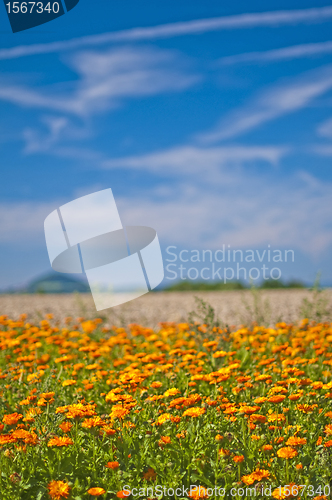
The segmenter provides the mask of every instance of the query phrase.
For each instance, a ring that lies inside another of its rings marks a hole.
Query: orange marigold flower
[[[111,411],[110,416],[112,419],[115,418],[122,419],[131,412],[128,409],[121,406],[119,406],[115,405],[112,409],[112,413]]]
[[[88,334],[93,332],[97,327],[97,326],[94,321],[89,320],[87,321],[83,321],[81,324],[81,326],[84,332]]]
[[[83,426],[81,427],[87,428],[100,427],[104,425],[105,423],[105,421],[98,416],[90,418],[84,420],[81,425]]]
[[[255,480],[260,481],[263,479],[268,479],[270,475],[270,472],[266,470],[262,469],[256,469],[252,474]]]
[[[207,489],[202,486],[198,486],[195,488],[191,489],[189,493],[188,492],[188,497],[193,500],[205,499],[209,498],[209,496],[207,492]]]
[[[54,392],[49,392],[45,393],[41,393],[40,395],[40,398],[43,398],[47,400],[50,400],[54,398],[55,394]]]
[[[158,381],[154,381],[156,382],[152,382],[150,386],[152,388],[156,389],[161,387],[162,385],[162,383]]]
[[[268,402],[275,403],[279,403],[283,401],[286,397],[285,395],[277,395],[273,396],[269,398],[268,397]]]
[[[259,397],[257,398],[253,401],[257,404],[261,404],[267,401],[269,399],[265,397]]]
[[[256,481],[260,481],[263,479],[268,479],[270,475],[270,472],[266,470],[262,469],[257,469],[257,470],[248,475],[242,476],[241,480],[247,485],[251,485],[252,484]]]
[[[130,490],[122,490],[118,492],[117,492],[116,496],[119,498],[128,498],[130,495],[131,494]]]
[[[297,409],[303,413],[309,413],[313,411],[315,411],[313,410],[319,406],[316,404],[311,405],[305,404],[299,404],[301,405],[297,405]]]
[[[171,442],[171,438],[168,436],[161,436],[161,438],[158,443],[160,447],[161,446],[166,445],[166,444],[170,444]]]
[[[272,493],[272,497],[278,500],[290,499],[297,498],[299,495],[300,491],[302,487],[294,483],[290,483],[289,485],[283,487],[279,487],[275,489]]]
[[[81,403],[76,403],[78,404],[67,405],[69,406],[63,408],[68,409],[67,418],[77,418],[88,417],[96,415],[95,406],[96,405],[89,404],[85,405]]]
[[[242,406],[239,411],[240,414],[242,412],[249,415],[251,414],[254,414],[255,412],[256,411],[260,409],[260,407],[256,406]]]
[[[16,425],[19,420],[22,419],[23,415],[15,412],[15,413],[4,415],[3,419],[1,420],[7,425]]]
[[[332,424],[327,424],[329,425],[326,425],[324,429],[324,433],[329,434],[327,435],[331,435],[332,433]]]
[[[219,441],[223,439],[223,436],[219,434],[218,433],[215,437],[215,440]]]
[[[156,473],[153,468],[149,468],[148,471],[143,474],[143,478],[147,480],[155,480],[156,478]]]
[[[307,442],[306,438],[302,438],[294,436],[292,436],[286,441],[286,445],[293,446],[300,446],[306,444]]]
[[[17,441],[16,438],[13,437],[12,434],[2,434],[4,435],[0,435],[0,445],[2,445],[16,442]]]
[[[240,463],[244,461],[244,456],[242,455],[237,455],[233,457],[233,461],[236,463]]]
[[[245,475],[241,477],[242,482],[244,482],[244,484],[249,485],[253,484],[255,482],[255,478],[251,475],[253,474],[248,474],[250,475]]]
[[[273,450],[273,446],[268,444],[269,445],[264,445],[262,448],[263,451],[268,452],[272,450]]]
[[[268,421],[271,422],[281,422],[286,420],[286,418],[283,414],[271,413],[268,417]]]
[[[300,463],[296,465],[296,469],[300,470],[304,468],[303,467],[302,463]]]
[[[38,437],[37,436],[34,432],[30,432],[26,430],[22,429],[17,429],[10,435],[17,440],[21,440],[25,443],[27,444],[36,445],[38,441]]]
[[[298,453],[295,449],[289,446],[281,448],[277,451],[277,455],[281,458],[290,459],[295,457]]]
[[[102,488],[100,487],[93,487],[88,490],[88,493],[92,496],[100,496],[107,492]]]
[[[72,440],[68,437],[66,436],[62,436],[64,437],[57,437],[53,438],[48,442],[48,446],[51,447],[55,446],[59,447],[66,446],[74,444]]]
[[[292,401],[297,401],[299,398],[300,400],[301,394],[293,394],[288,397],[288,399]]]
[[[103,425],[102,432],[104,432],[108,435],[111,436],[109,435],[113,435],[117,432],[116,431],[111,425],[105,425],[104,427]]]
[[[72,379],[67,379],[69,380],[65,380],[62,384],[63,387],[74,385],[76,384],[76,380]]]
[[[316,444],[317,446],[321,445],[323,438],[320,436],[317,440]]]
[[[219,454],[223,456],[228,456],[230,455],[230,451],[228,449],[222,448],[219,450]]]
[[[250,417],[250,421],[253,422],[265,423],[267,419],[264,415],[255,414],[251,414]]]
[[[171,420],[173,423],[179,423],[181,421],[181,417],[177,416],[175,416],[173,417],[172,415]]]
[[[73,425],[73,424],[67,421],[66,421],[59,424],[59,428],[64,432],[66,433],[70,431]]]
[[[48,485],[49,494],[52,499],[53,500],[61,500],[61,498],[68,498],[69,492],[70,492],[70,488],[66,482],[53,480]]]
[[[332,440],[330,440],[324,443],[324,447],[326,447],[327,448],[332,446]]]
[[[186,410],[183,414],[183,416],[196,417],[203,415],[206,411],[205,408],[194,407]]]
[[[108,462],[105,467],[111,469],[115,470],[115,469],[119,468],[119,462],[115,461],[111,462]]]

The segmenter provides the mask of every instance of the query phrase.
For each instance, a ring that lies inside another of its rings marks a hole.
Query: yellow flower
[[[205,408],[194,407],[186,410],[183,414],[183,416],[196,417],[203,415],[206,411]]]
[[[62,384],[63,387],[74,385],[76,384],[76,380],[72,379],[67,379],[69,380],[65,380]]]
[[[174,396],[180,393],[180,391],[176,388],[172,388],[168,390],[164,393],[164,397]]]
[[[171,416],[171,414],[169,413],[165,413],[161,414],[158,418],[157,423],[159,425],[161,425],[168,420],[170,420]]]

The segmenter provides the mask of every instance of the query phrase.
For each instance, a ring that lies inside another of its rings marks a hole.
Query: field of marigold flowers
[[[126,328],[105,327],[101,319],[67,318],[63,327],[49,315],[37,324],[30,324],[24,314],[18,320],[0,316],[0,500],[86,499],[153,498],[157,496],[142,496],[139,491],[157,485],[169,488],[200,486],[184,495],[167,496],[163,498],[217,498],[214,487],[223,488],[227,498],[247,498],[244,493],[230,493],[232,488],[253,489],[257,498],[267,498],[265,491],[270,491],[272,499],[301,498],[328,499],[332,475],[332,376],[332,323],[311,323],[306,318],[297,324],[277,323],[273,328],[256,325],[231,331],[228,327],[194,323],[162,323],[156,331],[133,323]]]

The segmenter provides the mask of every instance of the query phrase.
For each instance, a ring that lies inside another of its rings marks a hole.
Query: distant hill
[[[34,280],[27,285],[24,289],[18,290],[17,289],[16,293],[39,293],[43,294],[54,293],[71,293],[75,292],[86,293],[90,292],[89,285],[85,283],[70,276],[63,274],[57,273],[53,273]]]
[[[240,282],[235,281],[226,283],[220,282],[201,282],[190,280],[185,280],[172,285],[168,287],[163,289],[163,291],[208,291],[239,290],[249,289],[251,285]],[[255,286],[258,288],[265,289],[280,289],[301,288],[305,288],[305,286],[302,282],[298,281],[292,281],[285,283],[280,280],[267,280]]]

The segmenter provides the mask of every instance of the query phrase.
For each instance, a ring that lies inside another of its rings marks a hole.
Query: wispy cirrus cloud
[[[193,145],[182,145],[173,148],[138,156],[132,156],[120,158],[114,158],[105,160],[101,165],[104,169],[124,168],[131,169],[137,169],[157,174],[183,176],[192,174],[196,176],[201,174],[207,181],[212,175],[213,179],[217,179],[216,175],[218,170],[223,169],[223,177],[224,182],[228,176],[225,170],[226,167],[238,167],[246,164],[263,162],[275,165],[288,152],[287,148],[274,146],[248,146],[238,145],[218,147],[210,147],[204,148]]]
[[[39,109],[83,116],[106,111],[119,105],[127,99],[143,98],[147,96],[168,92],[176,92],[188,88],[199,80],[199,76],[188,71],[186,61],[175,52],[148,47],[122,47],[100,51],[86,51],[75,53],[66,59],[66,64],[78,75],[78,79],[70,82],[61,82],[62,85],[32,88],[21,84],[0,82],[0,99],[11,102],[22,107]]]
[[[305,23],[308,24],[320,22],[324,22],[332,18],[332,6],[294,10],[272,11],[268,12],[248,13],[230,16],[202,19],[166,24],[143,28],[136,28],[67,40],[42,44],[26,45],[3,49],[0,50],[0,59],[11,59],[33,55],[74,50],[85,47],[91,47],[104,44],[143,41],[189,35],[198,35],[219,30],[242,29],[257,27],[278,27],[284,25],[288,25]]]
[[[242,64],[274,62],[285,60],[291,60],[301,58],[307,58],[321,55],[330,54],[332,53],[332,41],[325,41],[327,42],[317,43],[302,44],[265,51],[250,52],[228,56],[221,58],[218,62],[224,65]]]
[[[248,132],[282,116],[295,112],[304,108],[310,104],[317,98],[325,94],[332,89],[332,66],[328,65],[301,75],[282,83],[275,85],[260,92],[258,96],[250,100],[247,104],[240,108],[236,109],[221,119],[219,123],[210,131],[203,133],[198,136],[199,140],[205,143],[210,143],[224,140],[232,138]]]

